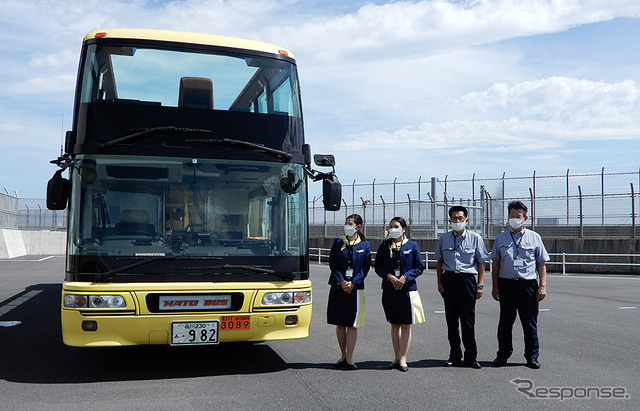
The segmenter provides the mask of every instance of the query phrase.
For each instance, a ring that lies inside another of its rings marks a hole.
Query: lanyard
[[[514,259],[518,259],[519,257],[519,248],[522,241],[523,235],[520,238],[518,242],[516,242],[516,240],[514,236],[512,231],[510,231],[510,234],[512,238],[515,250],[515,255]]]
[[[461,252],[462,251],[462,247],[464,240],[465,237],[464,236],[460,236],[454,231],[453,230],[454,240],[454,249]],[[456,240],[457,237],[460,237],[461,239],[460,243],[457,243]]]

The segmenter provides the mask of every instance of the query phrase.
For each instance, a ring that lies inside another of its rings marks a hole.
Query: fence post
[[[583,238],[584,236],[583,215],[583,200],[581,187],[582,186],[578,185],[579,197],[579,207],[580,219],[579,217],[580,223],[580,234],[579,238]]]
[[[566,178],[566,221],[567,227],[570,223],[570,211],[569,190],[569,169],[567,169]]]
[[[372,198],[371,202],[372,206],[372,211],[371,224],[375,225],[375,186],[376,180],[374,177],[372,184]]]
[[[534,230],[535,230],[535,209],[533,206],[535,199],[535,195],[531,188],[529,189],[530,193],[532,207],[531,218],[531,229]]]
[[[393,187],[393,211],[394,217],[397,216],[396,209],[396,189],[397,177],[394,178]],[[386,220],[385,223],[386,225]]]
[[[382,236],[384,239],[384,233],[386,225],[386,203],[383,198],[381,194],[380,196],[383,206],[383,219],[382,229],[383,231]]]
[[[602,167],[601,178],[601,210],[602,220],[601,222],[604,227],[605,221],[605,202],[604,195],[605,191],[604,186],[604,171],[605,167]]]
[[[366,217],[366,210],[367,200],[364,200],[361,196],[360,198],[362,203],[363,209],[363,213],[362,218],[363,216],[363,221],[367,222]],[[366,237],[366,223],[362,228],[363,233]],[[346,218],[345,219],[346,221]]]
[[[566,275],[566,255],[564,251],[562,254],[562,275]]]
[[[412,227],[413,215],[412,217],[413,212],[412,201],[408,192],[407,194],[409,205],[409,233],[412,237],[413,236],[412,231]]]
[[[632,238],[636,238],[635,221],[635,199],[634,188],[633,183],[630,183],[631,189],[631,200],[632,220]]]
[[[535,205],[536,195],[536,170],[534,170],[533,173],[533,187],[532,192],[530,189],[531,195],[531,206],[532,230],[535,230],[535,221],[536,209]]]
[[[420,225],[421,221],[421,176],[419,176],[418,183],[418,220],[417,224]]]

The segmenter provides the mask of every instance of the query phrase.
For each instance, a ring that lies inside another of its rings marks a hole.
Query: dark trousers
[[[458,325],[459,323],[462,335],[462,342],[464,346],[464,362],[474,362],[477,358],[477,347],[474,328],[475,324],[476,280],[474,275],[448,272],[444,272],[441,278],[444,291],[443,295],[450,348],[450,354],[449,358],[454,361],[460,361],[463,357],[461,349],[461,343]]]
[[[524,353],[525,359],[537,359],[539,354],[539,342],[537,332],[537,318],[539,310],[539,305],[536,297],[536,293],[538,286],[537,280],[513,280],[498,278],[500,313],[497,336],[498,340],[498,347],[497,358],[508,359],[513,352],[512,335],[513,325],[517,314],[520,318],[523,330],[525,348]]]

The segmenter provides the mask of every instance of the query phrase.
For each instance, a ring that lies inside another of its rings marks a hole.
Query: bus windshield
[[[144,104],[161,106],[210,109],[256,113],[287,115],[300,118],[301,114],[295,65],[289,61],[252,55],[209,53],[199,50],[158,48],[89,44],[82,69],[82,82],[79,97],[79,103],[111,102]]]
[[[279,266],[280,271],[296,272],[306,254],[306,187],[303,165],[276,162],[167,157],[83,155],[73,168],[69,239],[69,255],[79,271],[101,273],[129,263],[139,257],[208,257],[232,264],[251,264],[258,261],[262,266],[289,261],[290,266]]]

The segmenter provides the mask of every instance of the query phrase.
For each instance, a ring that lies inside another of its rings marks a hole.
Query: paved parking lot
[[[205,347],[162,347],[154,346],[84,349],[63,346],[60,337],[59,301],[64,259],[59,257],[45,259],[29,257],[22,260],[0,260],[0,321],[21,321],[19,325],[0,328],[0,395],[4,409],[163,409],[176,408],[196,410],[229,407],[248,409],[450,409],[530,409],[534,407],[557,409],[638,409],[640,405],[640,359],[637,348],[640,341],[640,276],[548,276],[548,297],[542,302],[539,323],[542,369],[533,371],[524,366],[522,335],[518,321],[514,328],[514,354],[507,367],[496,369],[489,366],[495,356],[498,303],[491,298],[490,280],[477,307],[477,337],[481,370],[441,367],[449,353],[442,301],[435,288],[435,271],[425,272],[418,282],[428,322],[414,327],[407,374],[386,368],[392,356],[389,327],[384,318],[380,302],[380,280],[372,271],[366,281],[367,314],[364,327],[360,329],[355,358],[359,371],[339,371],[333,365],[339,354],[333,326],[325,324],[328,267],[312,264],[311,275],[314,285],[314,312],[309,339],[254,344],[227,344]]]

